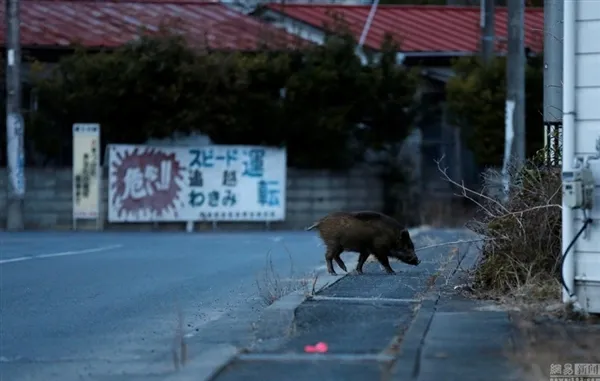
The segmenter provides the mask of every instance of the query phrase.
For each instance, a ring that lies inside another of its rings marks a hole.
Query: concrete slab
[[[232,361],[238,353],[238,349],[229,345],[224,344],[215,346],[211,349],[189,359],[188,364],[179,371],[164,379],[164,381],[208,381],[215,377],[221,369],[225,367],[228,363]]]
[[[276,338],[289,336],[292,332],[294,322],[297,308],[305,301],[306,295],[304,291],[300,290],[287,295],[278,300],[263,311],[260,318],[256,323],[256,327],[255,334],[258,339],[265,340]]]
[[[330,353],[339,353],[350,354],[354,353],[375,354],[383,351],[388,345],[393,337],[403,332],[408,326],[413,317],[414,303],[404,305],[385,303],[360,303],[325,301],[307,301],[300,306],[296,312],[295,331],[292,337],[281,347],[276,350],[269,350],[264,352],[290,352],[303,353],[305,345],[313,345],[321,341],[328,344]]]
[[[360,275],[350,274],[332,286],[328,287],[317,295],[328,297],[340,297],[379,298],[402,299],[412,298],[417,294],[424,292],[427,288],[427,279],[431,276],[431,272],[424,269],[420,271],[411,270],[413,271],[406,270],[402,264],[396,263],[391,264],[397,274],[393,275],[382,273],[379,264],[375,263],[369,263],[364,266],[364,274]]]
[[[513,329],[506,312],[498,311],[476,311],[465,301],[461,306],[468,310],[464,312],[435,312],[417,346],[407,344],[418,342],[418,335],[412,339],[408,339],[401,348],[402,353],[394,368],[394,375],[393,380],[415,379],[419,381],[448,380],[457,380],[479,381],[487,374],[493,374],[495,380],[510,381],[520,380],[519,374],[509,362],[506,356],[512,344]],[[459,304],[454,304],[454,308],[459,309]],[[412,356],[407,359],[407,353]],[[477,305],[475,301],[471,304]],[[411,327],[415,327],[415,322]],[[410,370],[405,369],[410,366]]]
[[[422,301],[414,319],[404,334],[401,341],[390,347],[392,348],[400,346],[400,350],[394,352],[398,352],[399,356],[395,362],[393,374],[395,380],[408,380],[413,379],[417,376],[419,369],[419,365],[423,342],[428,331],[435,312],[435,306],[437,302],[437,298],[429,298]]]
[[[382,373],[389,369],[389,364],[373,361],[354,361],[344,362],[338,359],[331,361],[236,361],[232,363],[216,376],[212,381],[283,381],[287,380],[300,381],[313,381],[317,380],[330,381],[354,381],[377,380],[382,379]]]
[[[484,311],[486,312],[437,312],[434,316],[424,343],[423,358],[436,357],[436,353],[451,350],[449,356],[460,357],[471,353],[475,350],[479,353],[484,352],[502,352],[510,342],[512,327],[506,312]]]
[[[462,312],[474,309],[478,304],[473,301],[462,298],[455,292],[441,292],[447,289],[452,290],[460,275],[459,269],[468,270],[475,265],[479,253],[474,245],[470,243],[463,243],[456,245],[451,245],[447,248],[443,247],[442,251],[449,249],[452,254],[453,246],[458,248],[456,258],[444,264],[438,261],[437,276],[431,288],[425,295],[416,316],[399,345],[399,356],[394,367],[394,380],[405,380],[417,378],[424,366],[422,360],[425,349],[426,341],[431,337],[430,332],[435,318],[438,314],[438,303],[443,303],[449,310]],[[446,242],[477,239],[475,235],[462,231],[445,231]],[[459,336],[453,336],[453,343],[464,343],[469,347],[469,342]],[[452,344],[444,343],[448,347],[438,352],[452,351]],[[431,248],[426,250],[432,258],[435,254],[431,253],[440,248]],[[450,335],[454,333],[454,327],[446,327]],[[447,298],[453,299],[451,304],[446,303]],[[444,257],[438,253],[438,258],[443,259]],[[440,353],[433,352],[434,357]],[[437,351],[441,348],[433,348]],[[442,378],[441,374],[435,374]]]

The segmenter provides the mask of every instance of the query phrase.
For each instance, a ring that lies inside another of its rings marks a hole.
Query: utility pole
[[[506,71],[507,79],[506,105],[507,109],[507,128],[512,130],[513,139],[511,152],[511,160],[516,160],[520,165],[525,159],[525,68],[526,64],[524,38],[524,15],[525,9],[524,0],[508,0],[507,14],[508,46]]]
[[[502,173],[503,177],[504,201],[508,201],[511,179],[511,168],[515,165],[519,166],[524,163],[525,157],[525,69],[526,63],[524,41],[524,0],[507,0],[507,29],[508,33],[507,40],[506,85],[505,132],[505,147]]]
[[[558,160],[560,152],[559,145],[561,141],[563,106],[562,108],[563,95],[562,88],[563,64],[563,0],[544,0],[544,91],[543,95],[544,101],[543,113],[544,119],[544,136],[546,156],[546,163],[552,165],[561,165]]]
[[[14,231],[24,229],[24,203],[25,185],[24,162],[24,125],[21,113],[21,72],[20,23],[20,7],[19,0],[5,0],[6,34],[6,117],[8,183],[7,217],[7,230]]]
[[[480,20],[481,36],[481,48],[482,62],[488,64],[494,59],[495,37],[495,7],[494,0],[480,0],[480,9],[481,16]]]

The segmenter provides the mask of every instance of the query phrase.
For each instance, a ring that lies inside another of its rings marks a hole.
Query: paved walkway
[[[424,262],[416,268],[393,262],[397,276],[385,275],[377,263],[368,263],[363,276],[349,275],[301,304],[296,310],[294,325],[287,336],[270,340],[261,340],[247,353],[239,354],[208,379],[212,381],[351,380],[418,380],[422,381],[437,380],[478,380],[491,379],[495,381],[517,380],[518,376],[506,359],[504,352],[510,348],[513,333],[507,313],[487,310],[481,303],[461,298],[452,287],[459,282],[457,268],[471,268],[477,255],[474,245],[460,244],[455,251],[450,247],[431,248],[418,254]],[[433,243],[473,238],[461,232],[436,230],[420,234],[415,247],[423,247]],[[328,353],[318,354],[305,353],[304,346],[324,342],[328,344]]]

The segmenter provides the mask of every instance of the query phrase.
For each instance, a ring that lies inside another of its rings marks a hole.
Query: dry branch
[[[440,247],[458,244],[471,243],[482,242],[488,240],[487,238],[479,238],[481,239],[465,240],[461,240],[432,245],[422,247],[415,249],[415,251],[419,251],[427,249]]]
[[[464,183],[453,180],[447,175],[447,169],[440,166],[443,158],[437,161],[438,168],[444,179],[459,189],[461,196],[474,203],[478,209],[476,216],[467,226],[476,233],[482,236],[482,260],[475,273],[476,286],[482,290],[502,293],[521,294],[521,288],[557,279],[561,253],[561,184],[560,168],[539,168],[529,162],[521,166],[510,165],[508,170],[511,183],[506,201],[501,201],[485,191],[491,183],[502,177],[498,172],[490,171],[484,178],[484,191],[478,191],[467,188]]]
[[[308,275],[296,273],[291,253],[284,244],[289,261],[289,274],[283,276],[275,267],[270,250],[266,256],[266,264],[265,268],[256,281],[259,295],[265,305],[270,305],[282,297],[290,293],[304,288],[308,292],[313,292],[308,288],[312,284],[313,290],[316,286],[317,280],[317,275]]]

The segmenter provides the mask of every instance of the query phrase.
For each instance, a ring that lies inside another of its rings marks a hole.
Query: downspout
[[[362,49],[362,45],[363,46],[371,26],[374,17],[378,6],[379,0],[374,0],[374,1],[370,9],[370,11],[364,26],[360,37],[358,42],[358,46]]]
[[[356,54],[360,57],[363,64],[366,64],[366,57],[364,54],[363,46],[367,37],[373,20],[380,0],[374,0],[371,6],[370,11],[367,18],[360,36],[356,49]]]
[[[575,164],[575,71],[576,57],[575,53],[576,41],[576,2],[572,0],[564,0],[563,39],[563,94],[562,169],[563,173],[573,171]],[[563,256],[568,246],[574,238],[574,211],[566,206],[563,198],[562,209],[562,250]],[[575,267],[576,253],[572,252],[565,258],[563,269],[563,280],[573,295],[575,293]],[[575,296],[571,296],[563,287],[562,294],[564,303],[573,302],[577,300]]]

